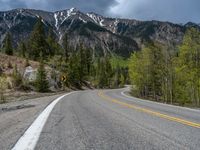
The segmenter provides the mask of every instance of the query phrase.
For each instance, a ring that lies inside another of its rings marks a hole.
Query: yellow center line
[[[166,119],[172,121],[176,122],[189,126],[197,128],[200,128],[200,124],[198,123],[193,122],[186,120],[180,118],[174,117],[164,114],[154,111],[153,111],[149,109],[139,107],[135,105],[126,103],[118,100],[116,99],[114,99],[105,95],[102,91],[99,91],[98,94],[99,96],[108,101],[110,101],[114,103],[118,104],[125,107],[134,109],[138,111],[145,112],[143,113],[151,114],[151,115]]]

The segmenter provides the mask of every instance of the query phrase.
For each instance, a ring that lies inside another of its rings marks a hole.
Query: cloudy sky
[[[80,10],[86,12],[95,12],[103,15],[115,17],[132,18],[142,20],[154,20],[169,21],[177,23],[185,23],[190,21],[200,23],[200,0],[0,0],[0,10],[2,11],[11,9],[16,8],[28,8],[41,9],[51,11],[59,10],[68,8],[75,7]]]

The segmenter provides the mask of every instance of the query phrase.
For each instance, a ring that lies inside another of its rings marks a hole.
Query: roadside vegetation
[[[5,77],[0,76],[0,104],[3,103],[7,102],[6,101],[6,99],[4,93],[7,88],[7,85]]]
[[[173,49],[169,46],[158,43],[148,43],[143,50],[139,52],[133,53],[129,61],[129,73],[131,81],[133,85],[132,94],[139,97],[146,98],[161,102],[182,105],[196,106],[199,107],[200,105],[200,33],[197,29],[191,28],[186,33],[184,37],[183,42],[177,49]]]
[[[10,91],[24,91],[29,92],[34,91],[44,93],[44,92],[59,91],[69,89],[99,88],[114,88],[121,87],[128,82],[128,72],[127,63],[123,58],[116,56],[111,55],[113,54],[99,55],[95,54],[92,49],[87,48],[83,44],[77,45],[76,49],[71,48],[69,44],[68,38],[70,35],[65,34],[62,43],[58,43],[54,33],[52,29],[47,32],[40,18],[35,26],[29,38],[25,41],[21,41],[15,49],[16,46],[12,45],[12,35],[8,32],[4,41],[2,49],[0,50],[2,57],[6,57],[6,63],[0,63],[1,72],[0,76],[2,80],[1,87],[1,100],[5,99],[5,96],[3,94],[4,89],[6,90],[10,89]],[[23,67],[15,60],[9,58],[17,57],[15,58],[20,61],[21,65],[23,62]],[[32,72],[26,73],[27,69],[29,72],[32,68]],[[33,62],[38,64],[33,66]],[[36,73],[33,71],[36,70]]]

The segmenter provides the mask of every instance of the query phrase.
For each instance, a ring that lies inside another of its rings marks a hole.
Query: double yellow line
[[[138,111],[145,112],[143,113],[151,114],[151,115],[166,119],[172,121],[176,122],[189,126],[193,127],[198,128],[200,129],[200,125],[199,123],[195,123],[190,121],[175,117],[174,117],[164,114],[158,112],[143,108],[139,107],[135,105],[126,103],[118,100],[116,99],[114,99],[105,95],[101,90],[100,92],[99,90],[98,95],[101,97],[106,100],[120,105],[125,107],[134,109]]]

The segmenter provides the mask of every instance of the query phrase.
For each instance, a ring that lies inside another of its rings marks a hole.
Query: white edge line
[[[51,112],[55,106],[60,100],[66,96],[71,94],[75,92],[71,92],[59,97],[49,104],[35,120],[26,131],[21,138],[20,138],[12,149],[13,150],[34,150],[35,147],[37,143],[43,128]]]
[[[171,107],[176,108],[188,110],[196,112],[200,112],[200,110],[193,109],[179,106],[175,106],[173,105],[167,104],[156,102],[154,102],[147,100],[140,99],[135,97],[129,96],[126,94],[124,93],[128,90],[125,90],[121,92],[121,96],[122,95],[128,98],[131,98],[133,100],[129,100],[127,101],[132,101],[132,103],[134,99],[141,101],[147,102],[153,104],[154,103],[155,105],[155,103],[159,105]]]

